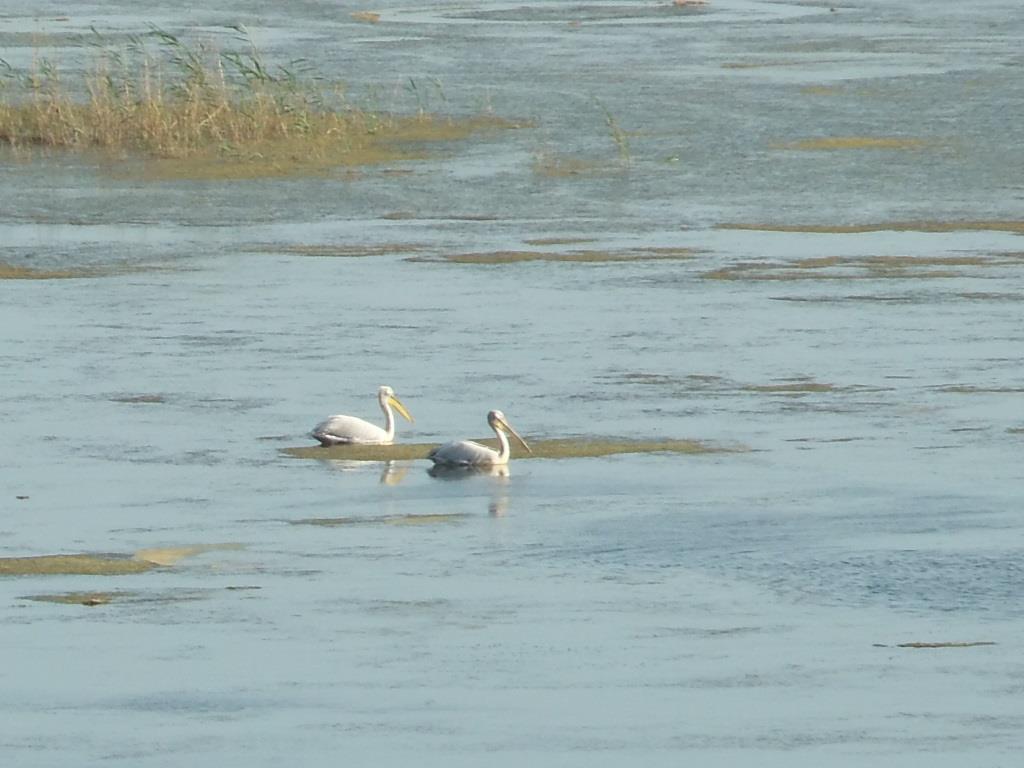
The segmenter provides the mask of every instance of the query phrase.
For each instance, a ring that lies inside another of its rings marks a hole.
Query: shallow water
[[[0,22],[0,55],[16,66],[31,60],[31,39],[70,43],[89,28],[141,32],[149,21],[198,37],[242,21],[275,60],[304,55],[366,97],[409,107],[408,79],[437,80],[452,111],[490,108],[534,125],[442,149],[430,159],[324,178],[246,182],[147,182],[86,157],[6,158],[0,166],[0,262],[43,269],[104,268],[99,278],[0,282],[0,409],[4,422],[0,557],[90,553],[127,557],[141,550],[220,545],[142,574],[0,576],[0,752],[11,764],[238,765],[361,763],[383,764],[716,765],[1006,765],[1024,744],[1020,520],[1024,267],[1020,234],[999,229],[909,232],[895,222],[1022,221],[1020,16],[1005,2],[817,4],[714,0],[704,9],[677,11],[652,2],[379,4],[380,24],[358,23],[343,6],[214,2],[182,18],[131,3],[75,7],[15,4]],[[500,407],[527,439],[618,436],[744,445],[750,452],[514,460],[507,475],[430,477],[425,462],[314,461],[285,455],[321,417],[340,411],[377,419],[374,391],[392,384],[417,420],[399,424],[399,439],[419,444],[484,434],[487,409]],[[650,248],[694,249],[687,259],[465,263],[451,256],[523,251],[637,253]],[[835,136],[919,139],[906,148],[792,149],[796,142]],[[848,234],[718,228],[723,224],[882,226]],[[586,172],[548,175],[537,158],[580,159]],[[601,104],[629,136],[628,166],[610,136]],[[970,648],[897,648],[907,642],[995,642]],[[864,266],[909,257],[921,262],[893,272]]]

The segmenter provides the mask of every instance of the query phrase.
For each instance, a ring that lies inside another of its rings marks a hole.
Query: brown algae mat
[[[654,453],[671,453],[695,455],[717,453],[743,452],[745,448],[735,446],[727,447],[695,440],[634,440],[626,438],[595,438],[584,437],[541,440],[530,440],[532,455],[518,446],[513,447],[512,455],[514,459],[545,458],[554,459],[599,457],[618,454]],[[295,458],[341,460],[374,461],[409,460],[426,459],[431,449],[439,446],[439,442],[426,443],[399,443],[388,445],[365,445],[311,446],[284,448],[282,452]],[[475,441],[497,450],[498,446],[497,439],[476,439]]]
[[[0,576],[43,575],[123,575],[143,573],[158,568],[173,566],[184,558],[214,550],[237,549],[242,545],[226,544],[143,549],[133,554],[83,553],[0,558]]]

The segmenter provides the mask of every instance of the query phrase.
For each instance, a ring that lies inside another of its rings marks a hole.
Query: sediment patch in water
[[[94,606],[103,605],[137,594],[130,592],[66,592],[68,593],[51,594],[29,595],[21,598],[34,601],[74,605]]]
[[[121,575],[142,573],[159,567],[158,563],[136,558],[129,554],[69,554],[67,555],[50,555],[0,558],[0,576],[5,575]]]
[[[740,262],[703,273],[701,277],[708,280],[764,281],[847,280],[956,278],[970,274],[972,268],[982,268],[1023,265],[1024,259],[1018,254],[997,254],[992,255],[938,256],[910,256],[828,257],[801,259],[783,262]]]
[[[247,252],[270,253],[281,253],[316,257],[357,258],[377,256],[385,256],[418,253],[428,249],[427,245],[414,243],[392,243],[372,245],[368,244],[269,244],[246,246],[240,249]]]
[[[580,237],[548,237],[544,238],[535,238],[522,241],[527,245],[538,247],[543,246],[568,245],[596,242],[596,238]]]
[[[235,180],[305,176],[324,176],[356,167],[377,166],[398,162],[422,160],[428,157],[427,145],[455,142],[475,136],[520,127],[519,123],[488,115],[459,118],[417,115],[413,116],[391,116],[377,124],[349,131],[343,140],[331,134],[316,139],[300,135],[249,143],[243,147],[214,146],[197,149],[182,157],[147,158],[141,163],[116,163],[106,167],[114,176],[137,177],[153,180]]]
[[[0,262],[0,280],[44,280],[67,279],[98,276],[96,270],[77,269],[40,269],[17,266]]]
[[[23,600],[70,605],[80,605],[92,607],[117,603],[148,604],[162,604],[193,601],[210,597],[216,591],[212,589],[174,589],[149,592],[123,590],[105,591],[73,591],[61,593],[49,593],[21,596]],[[258,589],[258,587],[227,587],[223,589]]]
[[[173,566],[184,558],[215,550],[239,549],[242,545],[228,544],[143,549],[131,554],[105,553],[83,553],[0,558],[0,575],[122,575],[142,573],[158,568]]]
[[[431,525],[454,523],[463,520],[470,516],[463,513],[458,513],[442,514],[425,514],[393,515],[379,517],[353,516],[318,518],[308,518],[290,521],[292,525],[312,525],[324,527],[339,527],[357,525],[381,525],[404,526]]]
[[[997,644],[992,641],[973,641],[961,642],[955,641],[953,642],[911,642],[895,644],[897,648],[929,649],[952,648],[966,648],[984,646],[993,646]]]
[[[641,248],[604,250],[595,249],[555,251],[525,250],[460,253],[434,256],[411,257],[408,261],[425,262],[445,262],[459,264],[498,265],[536,261],[583,263],[601,263],[691,259],[699,251],[695,249],[682,247],[645,247]]]
[[[116,395],[109,397],[110,401],[115,402],[129,404],[164,404],[168,402],[166,396],[159,394],[125,394],[121,395]]]
[[[665,453],[698,454],[741,452],[748,450],[742,446],[724,446],[696,440],[636,440],[625,438],[578,437],[546,440],[530,440],[532,454],[515,445],[512,449],[512,457],[518,459],[541,458],[582,458],[631,453]],[[431,450],[441,443],[397,444],[389,445],[350,445],[293,447],[282,449],[283,453],[296,458],[330,460],[384,461],[426,459]],[[497,450],[498,444],[495,438],[480,438],[475,441]]]
[[[715,225],[715,229],[795,233],[830,234],[852,234],[887,231],[907,231],[933,233],[968,231],[984,231],[1024,233],[1024,221],[1012,220],[910,220],[854,224],[784,224],[765,222],[726,222]]]
[[[927,141],[918,138],[896,137],[847,136],[843,137],[825,137],[804,139],[790,142],[775,143],[771,145],[773,149],[784,150],[813,151],[872,150],[912,150],[921,149],[929,145]]]

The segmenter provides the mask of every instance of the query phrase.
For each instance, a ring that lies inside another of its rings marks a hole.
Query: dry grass
[[[440,118],[422,111],[404,117],[350,106],[341,87],[323,82],[303,59],[270,68],[238,27],[241,51],[217,52],[206,46],[191,47],[160,29],[116,48],[97,36],[95,61],[79,82],[66,83],[56,65],[41,58],[27,75],[8,68],[0,90],[0,141],[16,148],[46,148],[101,151],[117,157],[138,155],[156,160],[145,173],[159,177],[237,178],[302,174],[337,165],[365,165],[418,156],[414,151],[398,149],[397,143],[456,140],[481,130],[512,125],[488,116],[460,119]]]

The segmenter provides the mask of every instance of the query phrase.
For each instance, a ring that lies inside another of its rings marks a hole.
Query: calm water
[[[147,182],[114,177],[82,158],[56,156],[32,163],[6,156],[0,166],[0,262],[41,267],[147,266],[100,279],[0,282],[1,556],[227,544],[156,572],[120,577],[61,576],[0,578],[0,754],[8,765],[336,765],[671,765],[1011,765],[1024,744],[1022,562],[1024,240],[991,224],[974,231],[810,234],[719,229],[720,223],[841,225],[913,220],[1022,220],[1021,15],[1013,3],[855,2],[841,6],[714,0],[702,11],[676,11],[659,2],[396,4],[384,0],[378,25],[353,22],[349,5],[215,2],[186,16],[116,2],[87,6],[16,3],[0,21],[0,56],[17,67],[31,63],[33,46],[80,61],[75,35],[87,30],[144,31],[149,21],[186,36],[215,37],[219,25],[246,23],[271,61],[305,55],[360,96],[410,106],[407,78],[434,85],[430,105],[468,112],[485,105],[534,125],[357,177],[255,182]],[[342,411],[378,420],[374,391],[390,383],[417,418],[399,437],[417,443],[484,435],[486,410],[499,406],[528,439],[577,435],[699,439],[752,449],[734,454],[514,461],[508,477],[430,478],[426,463],[329,463],[284,457],[322,416]],[[454,264],[445,255],[502,250],[618,249],[694,247],[692,259],[614,263]],[[913,149],[793,149],[799,140],[837,136],[916,139]],[[129,593],[96,608],[31,601],[30,596],[81,591]],[[302,256],[292,246],[388,247],[364,258]],[[542,172],[547,157],[585,158],[592,170],[567,178]],[[629,135],[630,168],[621,166],[601,105]],[[900,642],[995,642],[970,648],[907,649]],[[581,244],[530,246],[535,238],[588,238]],[[344,516],[350,523],[328,527],[296,523]]]

